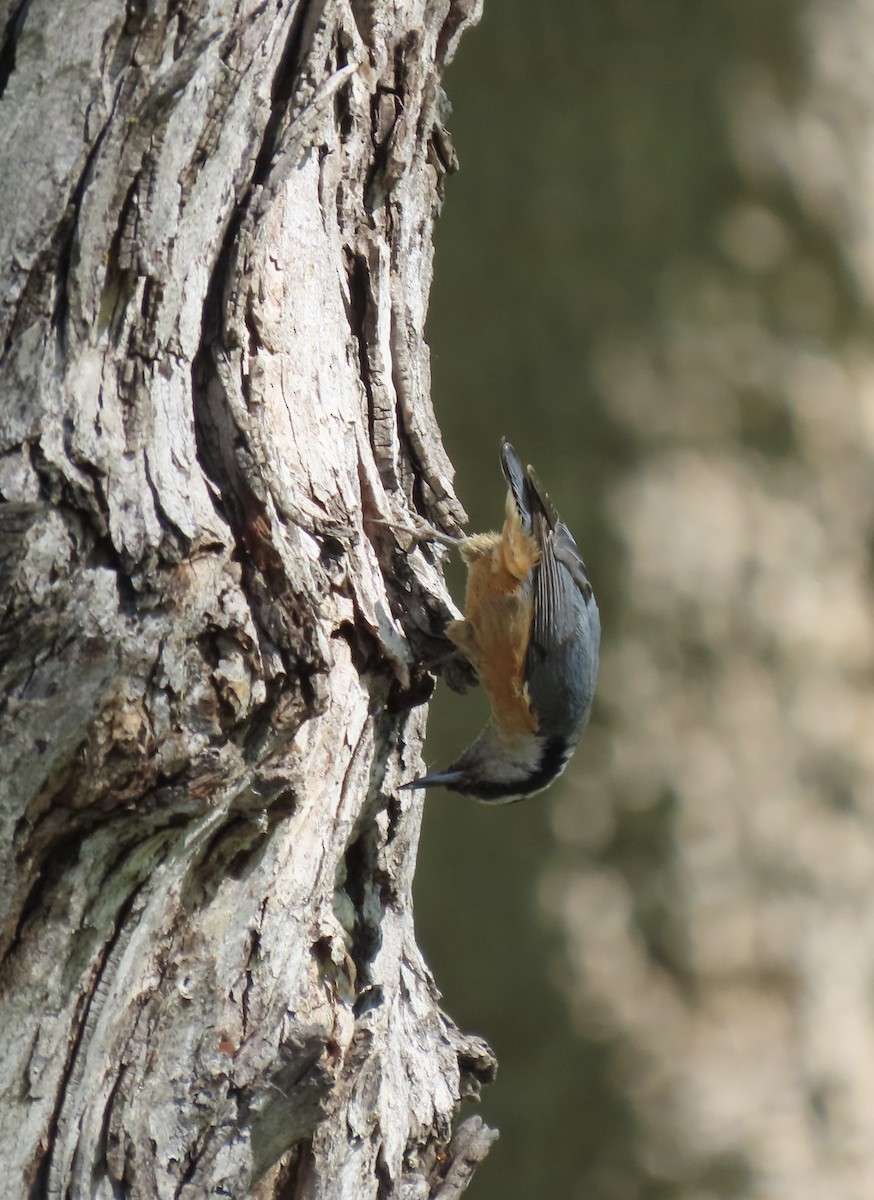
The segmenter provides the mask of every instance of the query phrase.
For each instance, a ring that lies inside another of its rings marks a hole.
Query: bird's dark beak
[[[399,790],[410,790],[418,788],[426,788],[442,786],[450,787],[460,782],[463,774],[459,771],[447,770],[441,772],[437,772],[418,778],[400,786]]]

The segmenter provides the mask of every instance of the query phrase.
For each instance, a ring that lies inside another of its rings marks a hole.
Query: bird
[[[404,789],[443,787],[486,803],[503,804],[540,793],[564,771],[589,721],[599,666],[600,615],[588,574],[575,540],[530,466],[525,466],[506,437],[501,442],[501,464],[508,487],[502,531],[474,534],[455,539],[468,572],[464,616],[447,624],[446,636],[471,664],[488,697],[491,709],[488,723],[472,744],[450,766],[403,784]]]

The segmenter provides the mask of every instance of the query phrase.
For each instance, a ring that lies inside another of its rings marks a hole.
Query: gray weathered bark
[[[0,1168],[8,1196],[455,1197],[492,1136],[474,1121],[449,1140],[455,1108],[494,1068],[485,1044],[462,1036],[444,1015],[414,939],[410,892],[420,817],[419,801],[394,786],[416,768],[428,679],[415,664],[436,646],[447,599],[428,555],[399,534],[415,506],[450,528],[461,516],[433,416],[423,329],[431,271],[431,232],[452,150],[442,126],[440,76],[477,2],[172,4],[28,0],[0,6],[0,336],[0,706],[3,935],[0,947]]]

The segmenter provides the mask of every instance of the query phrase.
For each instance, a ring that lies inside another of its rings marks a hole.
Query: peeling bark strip
[[[428,353],[422,334],[431,275],[432,227],[452,158],[439,79],[465,26],[479,18],[478,0],[403,3],[120,3],[116,0],[30,0],[0,7],[0,758],[0,912],[0,1169],[7,1197],[456,1197],[493,1137],[474,1121],[449,1138],[457,1103],[494,1074],[489,1048],[460,1034],[445,1015],[414,939],[410,893],[421,809],[394,785],[415,770],[428,681],[414,665],[438,647],[448,599],[427,553],[397,544],[414,508],[451,529],[462,517],[430,403]]]

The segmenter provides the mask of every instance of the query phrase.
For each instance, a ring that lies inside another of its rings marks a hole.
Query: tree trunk
[[[0,334],[0,708],[3,932],[0,950],[0,1169],[9,1197],[414,1197],[458,1195],[493,1135],[473,1118],[449,1141],[453,1113],[495,1066],[482,1041],[462,1037],[443,1013],[413,934],[411,887],[421,812],[418,798],[395,787],[416,771],[430,677],[416,665],[438,648],[449,601],[427,553],[402,534],[416,508],[450,529],[462,518],[432,412],[423,328],[431,274],[432,226],[453,152],[442,124],[441,74],[478,2],[171,4],[28,0],[0,7]]]

